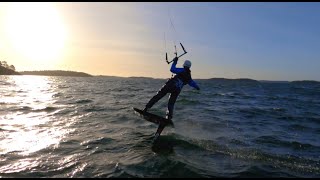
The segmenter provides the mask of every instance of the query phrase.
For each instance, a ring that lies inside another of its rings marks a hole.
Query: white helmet
[[[190,68],[191,66],[191,61],[187,60],[186,59],[183,65],[185,67],[186,67]]]

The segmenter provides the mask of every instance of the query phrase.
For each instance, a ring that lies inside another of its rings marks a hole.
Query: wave
[[[0,81],[0,85],[3,86],[8,86],[12,85],[10,82]]]
[[[291,124],[293,125],[289,125],[288,129],[290,129],[296,131],[306,131],[310,129],[309,127],[299,124]]]
[[[174,153],[174,149],[181,148],[187,151],[197,152],[198,154],[202,151],[209,152],[216,154],[220,154],[226,158],[234,158],[241,159],[244,161],[263,162],[266,164],[270,165],[270,169],[264,169],[266,168],[252,166],[242,171],[235,173],[228,173],[221,176],[223,177],[270,177],[270,172],[272,177],[302,177],[299,173],[303,173],[307,171],[317,174],[320,174],[320,169],[318,165],[318,161],[316,160],[299,157],[291,155],[283,155],[268,153],[258,149],[250,148],[244,148],[247,146],[243,146],[243,148],[234,148],[234,146],[227,145],[223,145],[215,142],[211,140],[205,140],[182,138],[174,134],[160,137],[161,138],[161,144],[152,148],[155,152],[160,154],[167,155]],[[284,143],[289,147],[301,150],[302,147],[306,150],[312,148],[318,148],[309,144],[304,144],[297,142],[277,142],[283,145]],[[297,172],[299,174],[295,175],[294,173],[289,173],[284,169],[289,169]],[[245,145],[245,142],[231,141],[234,143]],[[271,137],[270,141],[274,143],[275,139]],[[219,175],[219,173],[215,173],[215,177]],[[273,172],[279,170],[278,174]],[[277,168],[281,167],[280,170]]]
[[[48,112],[52,112],[57,110],[60,108],[54,107],[49,107],[51,106],[43,108],[38,109],[34,109],[31,111],[38,112],[43,112],[41,111]]]
[[[63,95],[63,93],[59,92],[55,93],[51,96],[54,98],[62,97]]]
[[[320,147],[315,146],[307,143],[302,143],[295,141],[288,141],[280,140],[279,138],[272,136],[261,136],[257,138],[253,141],[259,144],[267,144],[273,146],[285,148],[290,148],[294,150],[316,150],[316,149],[320,150]]]
[[[78,104],[85,104],[93,102],[92,100],[88,99],[83,99],[79,100],[76,100],[75,103]]]
[[[92,149],[96,147],[98,145],[106,144],[110,144],[114,142],[115,140],[111,138],[103,137],[96,139],[92,139],[85,141],[81,142],[80,145],[82,146],[86,146],[87,151],[88,149]]]
[[[104,111],[107,109],[105,107],[95,106],[97,105],[92,105],[88,107],[87,107],[82,111],[87,112],[97,112]]]
[[[191,105],[192,104],[193,105],[201,103],[201,101],[199,100],[194,99],[190,98],[178,98],[177,101],[179,103],[182,105]]]

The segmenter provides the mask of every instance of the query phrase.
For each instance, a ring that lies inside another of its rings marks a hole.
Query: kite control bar
[[[184,52],[184,53],[178,56],[177,55],[176,45],[175,48],[175,54],[177,58],[179,58],[186,54],[187,52],[181,42],[180,44],[181,46]],[[166,55],[166,61],[169,65],[172,61],[173,63],[173,60],[169,62],[168,59],[167,52]]]

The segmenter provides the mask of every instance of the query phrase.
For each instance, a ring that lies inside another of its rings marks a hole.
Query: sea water
[[[240,80],[214,79],[195,79],[202,90],[198,91],[187,85],[183,89],[176,102],[173,116],[174,128],[166,127],[161,134],[159,144],[153,146],[151,141],[158,125],[146,121],[134,113],[132,107],[142,108],[168,79],[107,77],[79,77],[35,76],[26,75],[22,76],[0,76],[0,177],[18,178],[23,177],[105,177],[109,178],[130,177],[183,177],[188,178],[197,177],[320,177],[320,82],[269,82],[244,79]],[[151,112],[165,117],[168,94],[151,108]]]

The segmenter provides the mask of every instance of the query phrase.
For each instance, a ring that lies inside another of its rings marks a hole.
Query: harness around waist
[[[173,78],[181,81],[182,81],[184,85],[188,84],[191,79],[191,76],[190,71],[185,71],[183,72],[178,74]]]

